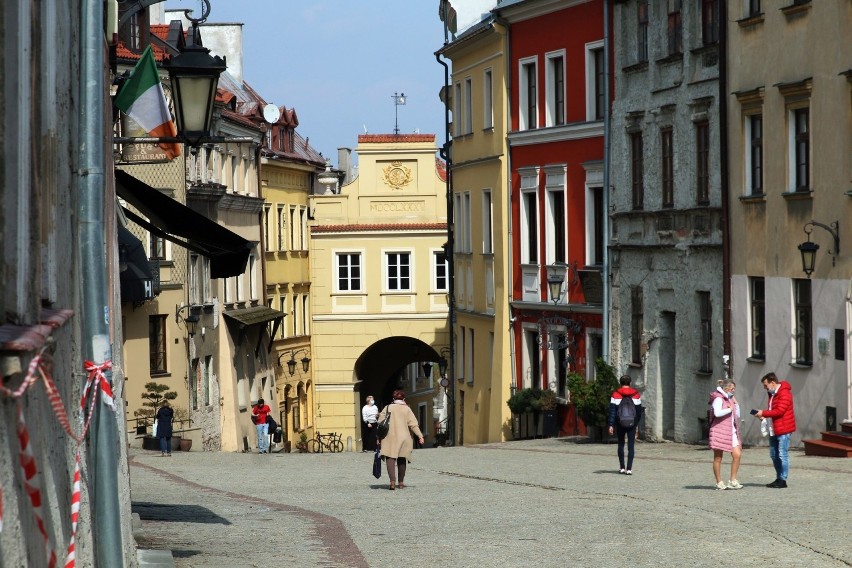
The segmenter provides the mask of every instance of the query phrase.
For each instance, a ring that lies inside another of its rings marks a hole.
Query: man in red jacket
[[[756,416],[761,419],[767,419],[769,423],[770,443],[770,456],[776,471],[776,480],[766,486],[770,488],[786,488],[789,469],[789,449],[791,433],[796,430],[796,424],[793,400],[790,384],[786,381],[780,381],[774,373],[768,373],[761,380],[763,387],[767,391],[769,399],[768,408],[757,412]]]

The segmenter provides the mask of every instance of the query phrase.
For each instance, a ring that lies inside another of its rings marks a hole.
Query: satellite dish
[[[281,115],[280,109],[274,104],[270,103],[263,107],[263,114],[264,120],[268,123],[272,124],[276,123],[279,119]]]

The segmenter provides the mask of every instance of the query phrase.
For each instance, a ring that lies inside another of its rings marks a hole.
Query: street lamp
[[[196,314],[190,313],[182,315],[183,311],[190,312],[193,306],[189,305],[176,305],[175,321],[178,326],[183,322],[190,337],[194,336],[200,317]]]
[[[549,290],[550,300],[556,305],[559,303],[562,297],[562,290],[565,279],[565,272],[567,265],[562,262],[558,262],[547,266],[547,281]]]
[[[431,376],[432,366],[433,365],[429,362],[425,362],[422,364],[422,368],[424,372],[425,377],[428,378]]]
[[[210,55],[210,50],[202,46],[198,25],[206,20],[210,12],[210,0],[201,0],[203,4],[201,18],[190,18],[191,10],[185,10],[186,18],[193,23],[188,34],[187,44],[179,54],[164,60],[163,65],[169,74],[172,91],[179,136],[192,146],[198,146],[202,140],[212,136],[211,130],[212,116],[219,76],[227,67],[224,58]]]
[[[398,121],[398,106],[406,104],[406,97],[404,93],[397,94],[396,91],[392,97],[395,103],[395,123],[394,134],[397,135],[399,134]]]
[[[803,271],[809,279],[814,270],[816,254],[819,248],[818,244],[811,241],[810,237],[814,226],[822,228],[826,230],[832,235],[834,242],[834,249],[829,251],[829,255],[832,256],[832,266],[835,266],[836,257],[839,253],[839,221],[832,222],[829,226],[812,220],[804,225],[803,229],[807,236],[807,241],[797,245],[801,255]]]
[[[309,365],[311,360],[307,355],[309,353],[307,349],[300,349],[298,350],[292,350],[282,353],[278,358],[278,365],[281,366],[281,360],[289,354],[289,358],[286,362],[289,375],[293,377],[296,371],[297,363],[296,356],[301,353],[306,353],[300,360],[303,372],[307,373],[309,369]]]

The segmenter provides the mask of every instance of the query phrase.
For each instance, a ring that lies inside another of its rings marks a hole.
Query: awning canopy
[[[243,238],[122,170],[116,170],[116,189],[118,196],[125,200],[142,213],[148,220],[124,208],[128,218],[153,233],[210,259],[212,278],[223,278],[243,274],[250,254],[255,244]]]
[[[137,303],[152,299],[156,294],[154,272],[153,272],[141,241],[137,238],[127,229],[119,225],[118,232],[120,283],[121,301]]]
[[[239,329],[239,336],[237,341],[237,345],[242,344],[248,327],[274,322],[272,328],[269,332],[270,338],[274,337],[286,314],[284,312],[264,306],[255,306],[249,308],[225,311],[224,310],[223,315],[236,324]],[[262,338],[262,334],[258,334],[258,342],[254,352],[256,356],[259,352]],[[268,351],[271,351],[271,341],[270,341]]]

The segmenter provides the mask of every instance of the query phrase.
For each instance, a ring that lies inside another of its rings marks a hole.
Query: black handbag
[[[377,439],[381,440],[385,438],[389,433],[391,413],[388,409],[386,415],[383,421],[377,423],[377,429],[376,433]]]
[[[381,461],[380,452],[378,448],[375,451],[374,455],[373,468],[372,472],[373,476],[377,479],[381,478],[382,473],[381,472]]]

